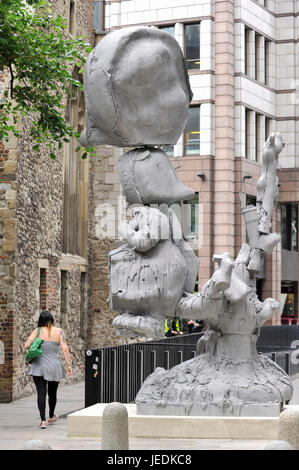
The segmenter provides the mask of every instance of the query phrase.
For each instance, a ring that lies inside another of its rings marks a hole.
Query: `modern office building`
[[[274,212],[272,230],[282,233],[282,241],[267,260],[258,283],[258,292],[262,299],[271,296],[282,302],[282,312],[285,317],[298,317],[298,286],[299,266],[298,247],[299,143],[298,138],[299,70],[296,58],[298,50],[298,3],[279,0],[260,1],[248,0],[223,1],[219,0],[113,0],[96,2],[96,33],[98,41],[107,31],[138,25],[160,28],[175,36],[186,57],[193,96],[190,108],[190,117],[185,131],[175,146],[166,148],[181,179],[195,191],[196,199],[190,204],[193,221],[187,235],[197,241],[193,245],[200,259],[199,287],[209,278],[214,268],[211,256],[227,251],[236,256],[242,243],[246,241],[245,227],[240,214],[240,193],[247,199],[247,203],[255,202],[257,180],[260,173],[263,144],[270,133],[277,130],[282,133],[286,145],[279,159],[280,169],[279,174],[280,188],[279,203]],[[273,320],[273,324],[279,324],[282,318],[280,313]]]

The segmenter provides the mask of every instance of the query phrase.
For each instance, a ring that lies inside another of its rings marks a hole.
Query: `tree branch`
[[[9,67],[11,79],[10,82],[10,91],[11,99],[13,99],[13,94],[14,86],[13,88],[14,82],[14,77],[15,79],[12,67],[12,65],[10,62]]]

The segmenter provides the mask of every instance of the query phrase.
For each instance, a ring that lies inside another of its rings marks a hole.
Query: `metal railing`
[[[194,334],[168,338],[158,341],[151,341],[143,343],[137,343],[86,350],[85,375],[85,408],[99,402],[106,403],[116,401],[123,403],[133,403],[140,388],[145,379],[158,367],[168,369],[182,362],[193,358],[196,354],[196,343],[203,333]],[[290,346],[293,340],[299,339],[299,329],[295,326],[281,326],[277,327],[263,327],[257,346],[258,351],[271,358],[291,376],[299,372],[299,365],[292,364]],[[288,327],[293,331],[287,331]]]
[[[266,326],[261,328],[259,339],[258,337],[257,347],[260,352],[273,352],[277,351],[290,350],[293,341],[299,340],[299,325],[282,325],[280,326]]]

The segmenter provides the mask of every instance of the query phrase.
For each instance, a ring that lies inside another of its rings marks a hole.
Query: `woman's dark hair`
[[[51,326],[54,324],[54,318],[52,314],[47,310],[43,310],[40,314],[38,322],[38,327]]]

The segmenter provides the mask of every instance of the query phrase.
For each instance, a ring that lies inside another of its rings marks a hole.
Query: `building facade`
[[[298,278],[299,274],[298,239],[299,166],[298,117],[298,99],[299,71],[296,59],[298,50],[298,2],[279,0],[237,0],[233,1],[213,0],[113,0],[106,2],[98,2],[100,15],[97,19],[97,37],[99,41],[105,31],[131,26],[141,25],[160,28],[174,35],[181,46],[187,61],[193,97],[190,108],[190,117],[185,131],[175,146],[166,149],[182,181],[196,192],[194,204],[196,227],[188,230],[195,241],[193,245],[200,259],[199,287],[210,277],[214,269],[212,256],[227,251],[236,256],[242,243],[246,241],[246,230],[240,214],[240,193],[250,203],[255,201],[257,180],[260,174],[260,166],[263,144],[270,133],[279,130],[283,135],[286,145],[281,155],[279,176],[280,184],[279,203],[273,215],[272,229],[282,234],[282,241],[267,260],[258,282],[258,293],[262,300],[270,296],[282,302],[282,311],[272,320],[273,324],[280,324],[283,313],[283,323],[298,318]]]
[[[287,144],[280,158],[280,188],[279,203],[273,214],[273,230],[282,233],[282,241],[268,259],[258,284],[260,299],[271,296],[282,302],[283,317],[298,318],[298,301],[299,259],[298,254],[299,144],[297,135],[299,72],[297,61],[299,2],[278,0],[259,1],[247,0],[224,1],[220,0],[54,0],[53,9],[67,18],[69,34],[86,36],[93,46],[110,31],[123,27],[143,25],[163,29],[176,37],[186,57],[193,95],[187,127],[176,146],[163,148],[169,154],[181,180],[195,191],[196,198],[181,207],[189,217],[185,232],[200,260],[198,283],[199,289],[214,271],[212,256],[228,251],[235,257],[242,243],[246,241],[245,227],[240,214],[240,194],[249,202],[254,202],[263,143],[271,131],[280,130]],[[58,325],[64,328],[70,348],[75,381],[84,378],[84,352],[86,347],[99,347],[119,342],[111,326],[113,316],[108,307],[108,252],[118,244],[117,229],[118,221],[125,217],[125,207],[116,170],[116,161],[124,150],[102,145],[98,150],[98,158],[85,160],[75,153],[75,142],[68,143],[55,161],[49,159],[47,152],[33,153],[28,135],[29,120],[23,119],[20,139],[11,139],[7,146],[0,142],[0,231],[0,401],[10,401],[30,393],[33,388],[24,359],[24,343],[36,323],[41,308],[51,309]],[[66,113],[70,122],[80,132],[84,126],[84,96],[80,93],[66,104]],[[0,94],[8,87],[8,76],[3,70],[0,74]],[[278,313],[272,324],[280,324],[282,315]]]

